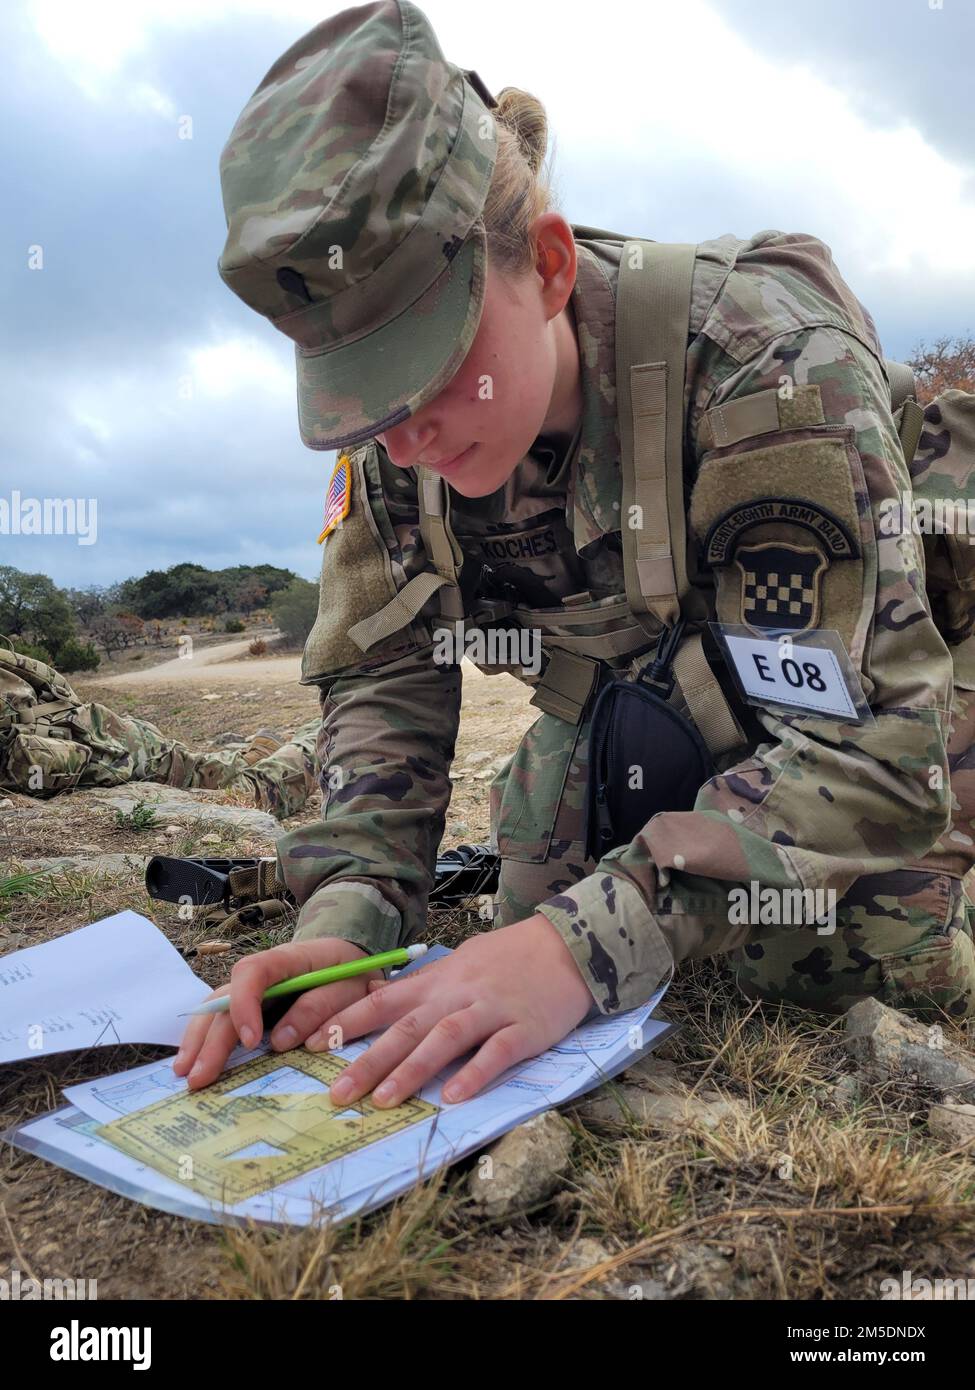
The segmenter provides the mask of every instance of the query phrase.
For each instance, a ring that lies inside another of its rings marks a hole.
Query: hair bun
[[[534,95],[514,87],[505,87],[497,96],[496,118],[516,134],[520,148],[533,172],[538,172],[545,158],[548,139],[548,124],[544,106]]]

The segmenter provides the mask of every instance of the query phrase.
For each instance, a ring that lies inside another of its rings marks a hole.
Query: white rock
[[[941,1104],[932,1106],[928,1116],[928,1127],[932,1134],[947,1141],[953,1146],[964,1144],[967,1141],[975,1141],[975,1105],[966,1103],[958,1103],[946,1095]]]
[[[562,1259],[558,1266],[559,1271],[570,1270],[586,1270],[612,1257],[612,1252],[593,1237],[581,1237],[573,1246]]]
[[[845,1074],[828,1088],[830,1098],[838,1108],[846,1110],[853,1108],[858,1104],[861,1098],[861,1081],[857,1076]]]
[[[165,817],[170,822],[179,821],[183,827],[199,828],[199,821],[205,820],[217,825],[227,825],[259,835],[266,839],[277,840],[288,831],[269,813],[257,809],[229,806],[207,799],[210,794],[205,791],[175,788],[153,783],[130,782],[116,788],[84,790],[71,794],[75,798],[86,795],[92,804],[130,812],[139,801],[153,808],[159,818]]]
[[[724,1120],[745,1116],[746,1108],[741,1101],[725,1098],[710,1088],[692,1094],[679,1078],[675,1062],[648,1055],[616,1078],[583,1097],[575,1104],[584,1120],[622,1124],[630,1121],[640,1124],[653,1124],[663,1128],[703,1127],[711,1130]]]
[[[943,1032],[869,997],[851,1007],[844,1016],[846,1028],[845,1044],[859,1066],[861,1074],[869,1081],[910,1080],[937,1087],[943,1092],[950,1092],[959,1102],[975,1102],[975,1056],[944,1036]]]
[[[477,1209],[496,1218],[506,1216],[545,1200],[553,1193],[570,1165],[573,1137],[570,1126],[557,1111],[551,1110],[536,1116],[512,1130],[489,1148],[485,1157],[489,1162],[480,1159],[468,1178],[468,1190]]]

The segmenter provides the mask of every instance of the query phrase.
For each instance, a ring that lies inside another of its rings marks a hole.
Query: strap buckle
[[[638,671],[635,679],[651,687],[658,687],[663,693],[663,698],[668,701],[675,686],[675,675],[670,669],[686,625],[686,619],[681,615],[669,630],[665,629],[659,640],[654,658],[648,669]]]

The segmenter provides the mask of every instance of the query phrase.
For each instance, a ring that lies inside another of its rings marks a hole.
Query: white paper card
[[[744,692],[764,704],[783,704],[808,710],[809,714],[839,716],[854,722],[860,722],[860,716],[847,686],[847,681],[835,652],[828,646],[808,642],[785,644],[778,639],[741,636],[722,626],[724,642]]]

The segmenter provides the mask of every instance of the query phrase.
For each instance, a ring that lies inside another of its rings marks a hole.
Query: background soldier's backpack
[[[975,501],[975,394],[950,388],[921,409],[913,398],[906,398],[895,414],[911,475],[913,495],[918,506],[926,566],[926,586],[935,623],[952,650],[956,684],[975,689]]]
[[[74,739],[73,730],[62,721],[67,712],[80,706],[82,702],[64,677],[44,662],[15,652],[9,637],[0,636],[0,787],[45,798],[73,788],[78,784],[91,756],[91,749]]]
[[[975,394],[949,388],[921,409],[910,397],[894,412],[912,479],[913,501],[924,510],[918,519],[925,559],[926,587],[934,621],[949,647],[953,664],[952,725],[947,748],[952,798],[952,820],[941,846],[969,863],[962,877],[970,900],[975,902],[975,891],[968,885],[975,859],[975,764],[975,660],[975,506],[970,500],[975,479]],[[944,504],[953,504],[946,517]]]

